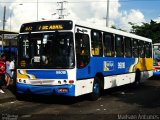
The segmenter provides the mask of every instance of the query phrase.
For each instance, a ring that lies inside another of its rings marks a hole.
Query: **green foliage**
[[[112,25],[111,28],[116,29],[117,29],[116,26]]]
[[[120,28],[118,28],[120,29],[116,28],[116,26],[112,25],[111,28],[119,30],[126,32],[127,32],[127,31]]]
[[[132,26],[131,34],[132,33],[142,36],[149,38],[153,40],[153,43],[160,43],[160,23],[154,22],[156,21],[154,21],[152,19],[150,23],[142,23],[142,25],[140,26],[134,24],[130,22],[129,24]]]

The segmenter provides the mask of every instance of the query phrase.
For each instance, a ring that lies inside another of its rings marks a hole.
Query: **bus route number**
[[[56,71],[56,74],[66,74],[66,71]]]

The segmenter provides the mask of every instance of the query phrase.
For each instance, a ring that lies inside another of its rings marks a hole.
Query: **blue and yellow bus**
[[[157,76],[158,77],[159,76],[160,78],[160,43],[154,43],[153,46],[153,67],[154,73],[153,71],[153,76]]]
[[[74,21],[70,20],[54,20],[52,21],[44,21],[28,23],[22,25],[20,31],[18,42],[18,51],[17,88],[17,92],[20,94],[28,93],[37,94],[53,95],[74,96],[78,96],[86,94],[89,94],[92,99],[95,100],[100,96],[102,90],[123,85],[132,83],[139,86],[139,83],[153,75],[152,68],[153,64],[152,53],[152,40],[150,39],[139,36],[129,33],[105,27],[102,27]]]

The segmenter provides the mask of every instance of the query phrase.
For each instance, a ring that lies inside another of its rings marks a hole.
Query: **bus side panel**
[[[104,88],[110,88],[114,86],[118,86],[130,83],[132,78],[133,79],[134,79],[133,74],[130,76],[124,75],[126,74],[134,71],[134,68],[137,63],[136,61],[135,63],[135,59],[131,58],[121,58],[103,57],[91,57],[89,64],[87,66],[83,68],[77,69],[76,76],[77,81],[76,84],[76,95],[86,94],[87,93],[92,92],[93,80],[97,73],[102,73],[102,74],[104,77]],[[105,85],[107,84],[108,86]],[[115,83],[116,81],[116,85]],[[78,91],[80,92],[77,92]]]
[[[113,87],[120,86],[126,84],[128,84],[135,80],[135,73],[127,73],[129,74],[116,75],[104,77],[104,89],[112,88]]]
[[[79,84],[82,87],[76,87],[79,88],[83,88],[82,86],[86,86],[85,87],[84,89],[78,89],[84,92],[80,92],[83,94],[87,93],[92,90],[92,85],[94,84],[88,84],[92,82],[97,73],[102,73],[102,74],[104,77],[104,89],[111,88],[116,86],[120,86],[126,84],[133,83],[135,80],[135,73],[136,69],[138,69],[142,70],[141,73],[141,78],[145,79],[149,78],[152,74],[150,70],[152,69],[151,63],[152,65],[152,60],[146,58],[144,62],[144,59],[134,58],[124,58],[106,57],[91,57],[90,62],[86,67],[79,69],[77,69],[77,71],[76,75],[78,84],[75,85],[79,86]],[[142,69],[142,66],[145,66],[145,68],[143,67]],[[85,90],[88,88],[90,90]]]
[[[129,72],[134,72],[134,69],[135,65],[139,62],[135,62],[135,59],[133,58],[120,58],[104,57],[91,57],[89,64],[85,67],[83,68],[77,69],[77,80],[80,80],[90,78],[94,78],[97,73],[101,73],[105,76],[117,75],[120,74],[125,74]]]
[[[136,65],[135,70],[138,69],[141,71],[148,71],[153,70],[153,59],[151,58],[140,58],[139,63]]]
[[[93,88],[92,89],[93,83],[93,79],[82,79],[84,80],[79,80],[76,82],[75,89],[75,96],[83,95],[84,94],[91,93]]]

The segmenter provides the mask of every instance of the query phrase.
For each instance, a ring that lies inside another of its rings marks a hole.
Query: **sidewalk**
[[[1,92],[0,94],[0,104],[7,102],[10,102],[16,100],[16,97],[14,93],[15,93],[15,90],[13,86],[12,86],[8,89],[7,89],[3,87],[2,87],[4,92],[6,92],[2,94]]]

